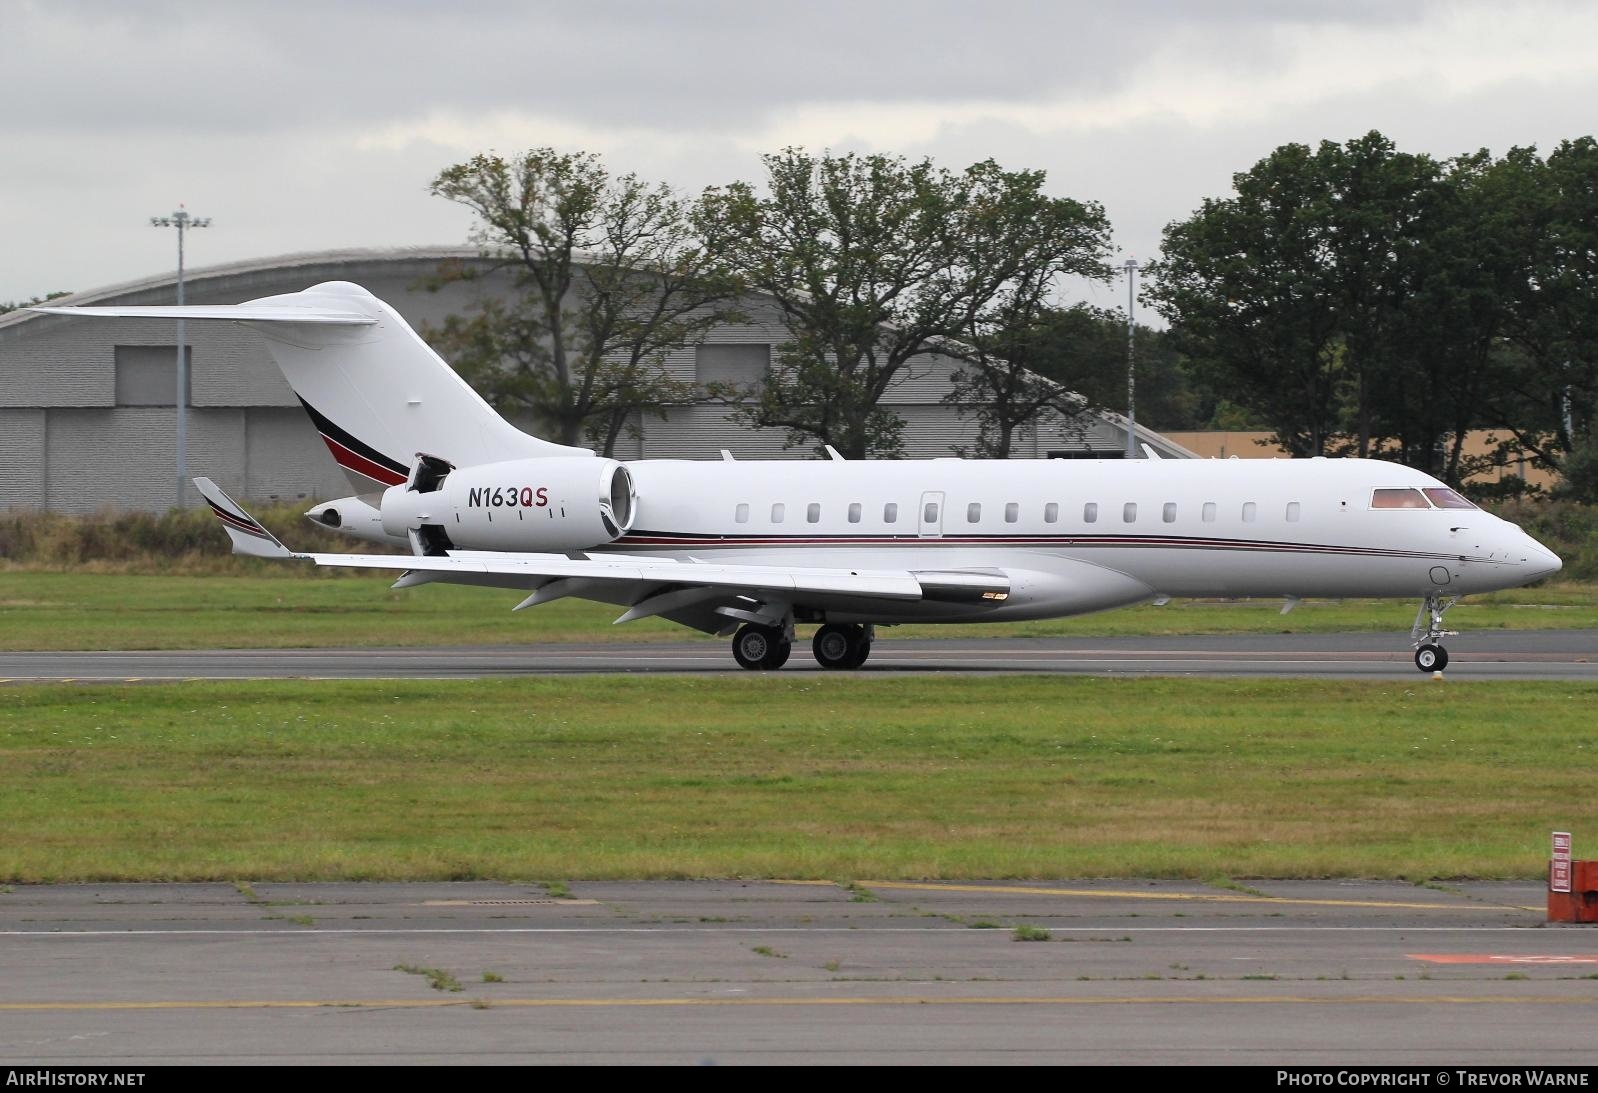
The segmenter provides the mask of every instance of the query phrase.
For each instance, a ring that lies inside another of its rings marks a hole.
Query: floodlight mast
[[[187,426],[188,361],[185,351],[185,321],[180,317],[177,322],[176,375],[176,480],[175,505],[181,509],[185,503],[185,492],[188,479],[186,454]],[[177,211],[167,216],[149,218],[151,225],[157,227],[173,227],[177,229],[178,253],[177,282],[177,302],[180,307],[185,304],[184,243],[186,230],[208,227],[212,220],[208,217],[199,218],[191,216],[181,204]]]
[[[1133,258],[1128,258],[1124,264],[1128,280],[1127,345],[1127,422],[1126,459],[1136,458],[1138,451],[1135,408],[1135,328],[1134,324],[1135,284],[1138,262]]]

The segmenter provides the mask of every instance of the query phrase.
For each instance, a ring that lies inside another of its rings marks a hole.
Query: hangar
[[[175,500],[176,335],[174,326],[146,320],[108,319],[90,323],[18,310],[0,316],[0,508],[26,506],[73,513],[109,508],[160,510]],[[206,474],[243,498],[297,504],[349,493],[348,484],[255,333],[233,324],[190,323],[185,341],[189,348],[188,464],[192,474]],[[184,279],[189,304],[231,304],[335,280],[357,282],[388,302],[417,328],[464,310],[476,293],[508,291],[508,280],[495,275],[433,289],[426,284],[443,262],[488,263],[469,247],[433,247],[296,254],[189,270]],[[751,428],[729,420],[726,407],[708,403],[670,407],[663,420],[645,416],[615,450],[617,458],[717,458],[723,448],[741,459],[804,457],[802,452],[783,448],[784,430]],[[739,304],[748,321],[716,328],[700,345],[684,347],[667,362],[678,378],[692,383],[757,381],[786,337],[774,304],[754,295]],[[932,355],[916,360],[882,403],[905,420],[905,453],[914,459],[947,456],[976,439],[976,421],[943,402],[956,361]],[[1017,458],[1118,456],[1125,450],[1126,420],[1118,414],[1092,414],[1078,428],[1040,427],[1014,452]],[[175,273],[61,297],[53,305],[175,303]],[[1139,427],[1138,439],[1166,457],[1192,457],[1186,449]]]

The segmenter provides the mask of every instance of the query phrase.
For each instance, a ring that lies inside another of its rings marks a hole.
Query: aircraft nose
[[[1522,551],[1522,563],[1526,568],[1527,581],[1538,580],[1557,574],[1562,568],[1562,560],[1553,552],[1529,536],[1523,536]]]

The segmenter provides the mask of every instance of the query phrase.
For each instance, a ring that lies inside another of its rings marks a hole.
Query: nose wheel
[[[1414,661],[1418,670],[1429,673],[1445,670],[1449,660],[1448,653],[1441,643],[1444,637],[1457,635],[1458,631],[1446,630],[1443,625],[1443,614],[1457,602],[1458,596],[1445,597],[1435,591],[1426,595],[1418,612],[1412,630],[1412,640],[1415,647]]]
[[[1430,672],[1441,671],[1446,668],[1448,661],[1448,654],[1445,648],[1437,644],[1428,643],[1420,645],[1415,651],[1414,660],[1418,669],[1423,672]]]

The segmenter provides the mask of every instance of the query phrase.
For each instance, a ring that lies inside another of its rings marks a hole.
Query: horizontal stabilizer
[[[342,310],[298,306],[246,303],[231,305],[203,305],[34,307],[27,310],[51,314],[81,317],[216,320],[323,325],[375,325],[378,321],[375,317]]]
[[[193,480],[195,485],[215,514],[232,542],[234,553],[278,559],[296,557],[275,536],[234,502],[211,479],[200,477]]]

